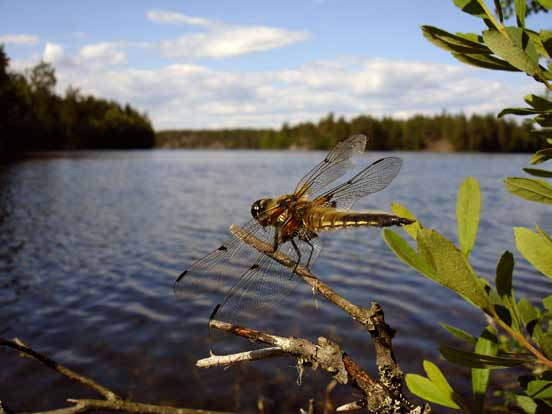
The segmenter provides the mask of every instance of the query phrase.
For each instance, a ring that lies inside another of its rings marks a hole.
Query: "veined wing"
[[[223,301],[217,307],[210,318],[217,319],[237,325],[250,326],[253,321],[258,320],[260,315],[265,315],[269,312],[293,291],[300,279],[291,269],[282,265],[278,262],[266,255],[260,254],[257,261],[245,272],[227,294]],[[295,239],[301,255],[301,263],[305,265],[311,252],[311,246],[299,239]],[[279,247],[279,251],[295,261],[297,260],[297,253],[289,241]],[[321,250],[322,246],[319,238],[315,237],[309,241],[314,247],[310,261],[310,265],[316,260]],[[217,336],[217,332],[212,332],[212,335]]]
[[[363,135],[353,135],[346,140],[339,143],[330,151],[323,161],[310,170],[299,182],[294,193],[299,197],[311,195],[318,193],[321,189],[345,174],[349,170],[354,167],[355,163],[352,157],[363,153],[366,145],[367,138]]]
[[[256,249],[248,245],[236,236],[232,235],[218,248],[195,262],[177,278],[174,288],[177,297],[198,303],[212,304],[215,300],[219,300],[236,281],[256,260],[259,254]],[[272,243],[273,237],[273,227],[262,227],[257,220],[253,219],[243,227],[247,232],[268,243]]]
[[[346,182],[337,186],[313,200],[325,206],[340,209],[350,209],[358,199],[386,188],[397,175],[402,165],[402,159],[397,157],[387,157],[376,161],[361,171],[356,175]]]

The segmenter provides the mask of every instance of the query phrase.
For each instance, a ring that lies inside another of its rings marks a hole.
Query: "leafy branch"
[[[521,393],[503,392],[503,406],[492,408],[503,412],[508,405],[515,405],[526,413],[533,414],[552,411],[552,294],[544,299],[541,308],[533,306],[526,299],[516,300],[512,282],[515,263],[513,253],[505,252],[497,263],[494,286],[476,273],[469,261],[469,255],[475,245],[481,210],[481,195],[479,185],[474,178],[468,177],[460,187],[457,204],[458,246],[435,230],[426,228],[410,211],[399,205],[392,205],[393,212],[417,221],[403,229],[416,242],[416,250],[397,233],[388,229],[384,230],[384,239],[392,251],[403,261],[424,276],[452,290],[485,314],[491,322],[478,337],[453,326],[443,324],[444,328],[472,348],[468,351],[442,344],[440,351],[444,358],[453,363],[471,368],[474,400],[472,405],[478,413],[485,411],[485,399],[492,370],[520,366],[529,367],[530,373],[519,378]],[[548,0],[531,1],[528,5],[525,0],[494,1],[496,15],[492,13],[484,0],[453,0],[454,4],[464,12],[482,20],[488,28],[480,33],[453,33],[431,26],[422,26],[423,35],[433,44],[449,52],[461,62],[486,69],[525,73],[545,86],[548,93],[552,90],[552,64],[545,67],[543,63],[552,61],[552,32],[546,30],[534,31],[526,27],[525,18],[529,10],[552,9],[552,2]],[[433,363],[423,361],[427,377],[407,373],[406,382],[412,392],[428,401],[468,412],[470,404],[464,402]],[[535,230],[518,227],[513,230],[517,250],[536,269],[544,275],[552,278],[552,238],[537,225]],[[526,95],[526,108],[505,108],[497,117],[508,115],[532,116],[534,128],[531,134],[545,145],[552,145],[552,102],[546,96]],[[552,204],[552,186],[545,180],[552,178],[552,170],[525,168],[526,173],[539,178],[509,177],[504,180],[509,192],[519,197],[539,203]],[[531,159],[531,165],[539,164],[552,159],[552,146],[537,151]],[[516,18],[516,26],[506,25],[504,17],[512,13],[512,8]],[[499,326],[508,336],[506,340],[498,336],[495,326]]]

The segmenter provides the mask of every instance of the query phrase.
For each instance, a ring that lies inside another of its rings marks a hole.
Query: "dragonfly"
[[[215,250],[196,261],[176,279],[174,287],[177,297],[191,301],[204,301],[213,293],[219,298],[210,317],[241,326],[246,322],[270,311],[293,291],[301,278],[294,272],[300,264],[309,270],[323,249],[318,233],[323,232],[358,227],[377,227],[400,226],[412,224],[413,220],[389,213],[376,211],[356,211],[350,210],[358,200],[386,188],[398,174],[403,160],[398,157],[386,157],[377,160],[344,182],[326,190],[328,186],[352,170],[356,163],[354,158],[364,152],[367,140],[364,135],[353,135],[335,146],[320,163],[313,167],[298,183],[293,193],[273,198],[262,198],[254,202],[251,207],[252,219],[242,228],[249,234],[272,246],[273,252],[279,251],[293,260],[294,268],[284,266],[267,255],[259,252],[236,235],[232,235]]]

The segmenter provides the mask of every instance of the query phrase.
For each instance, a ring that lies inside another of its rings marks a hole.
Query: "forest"
[[[7,158],[26,151],[77,149],[113,149],[150,148],[154,145],[155,133],[148,118],[127,104],[123,106],[116,102],[81,94],[77,88],[69,87],[63,96],[56,95],[55,90],[57,80],[54,69],[49,63],[41,62],[23,73],[9,70],[9,58],[0,44],[0,158]]]
[[[123,106],[117,102],[82,94],[76,87],[68,87],[63,97],[55,93],[57,80],[54,67],[43,61],[23,73],[9,70],[9,58],[0,44],[0,157],[5,158],[22,152],[48,150],[161,148],[262,149],[328,149],[350,135],[362,133],[370,138],[367,148],[371,150],[411,150],[506,152],[534,152],[540,144],[538,136],[531,134],[531,121],[522,123],[510,119],[496,118],[495,114],[473,115],[443,113],[435,115],[416,115],[407,119],[379,118],[369,115],[360,115],[348,120],[330,113],[317,122],[304,122],[294,125],[285,123],[278,129],[241,128],[213,130],[168,130],[155,132],[148,117],[127,104]]]
[[[452,115],[444,112],[433,116],[417,115],[407,119],[378,118],[367,115],[361,115],[348,120],[343,117],[336,118],[332,112],[316,123],[306,122],[291,126],[286,123],[279,129],[244,129],[202,130],[170,130],[158,132],[156,138],[156,146],[168,148],[295,149],[329,149],[349,135],[363,133],[370,139],[366,147],[371,150],[407,150],[411,151],[424,150],[451,151],[508,152],[534,152],[540,144],[539,138],[530,133],[532,128],[530,122],[520,123],[510,119],[497,119],[495,114],[467,116],[463,114]]]

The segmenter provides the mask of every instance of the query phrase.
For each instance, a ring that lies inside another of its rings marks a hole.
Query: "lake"
[[[270,412],[298,412],[312,396],[321,402],[330,377],[308,368],[299,387],[294,359],[279,358],[231,367],[200,370],[194,367],[195,360],[208,356],[211,345],[205,323],[212,308],[212,303],[176,300],[172,288],[176,277],[190,262],[217,247],[227,237],[229,224],[249,221],[251,203],[261,197],[292,192],[298,179],[325,156],[320,152],[200,151],[67,152],[43,154],[0,168],[0,336],[17,337],[55,360],[136,401],[199,408],[255,412],[258,398],[263,397]],[[393,347],[403,371],[421,373],[423,358],[438,363],[458,390],[471,396],[469,372],[442,361],[437,350],[440,343],[459,345],[438,323],[444,321],[477,335],[486,325],[481,314],[450,291],[430,282],[399,261],[383,242],[380,229],[358,229],[322,234],[324,249],[311,271],[355,304],[367,306],[374,300],[383,306],[387,323],[397,331]],[[551,293],[550,280],[533,269],[514,248],[512,226],[540,226],[552,233],[551,208],[512,197],[501,182],[505,176],[522,175],[530,155],[398,153],[405,160],[400,174],[386,190],[362,200],[354,207],[387,210],[391,202],[400,202],[414,212],[426,227],[435,228],[456,241],[456,195],[460,184],[468,174],[479,179],[484,199],[479,233],[471,261],[479,275],[493,281],[496,263],[505,249],[513,250],[516,261],[514,287],[533,302]],[[299,336],[315,341],[319,335],[331,338],[372,374],[376,372],[371,337],[335,307],[313,293],[307,285],[302,283],[273,315],[265,315],[266,328],[277,334]],[[44,367],[9,350],[0,350],[0,399],[15,411],[36,411],[64,407],[66,398],[97,397],[89,389],[71,382]],[[228,338],[221,345],[228,353],[251,349],[253,345],[239,338]],[[333,393],[335,405],[353,401],[349,386],[338,386]],[[359,163],[365,164],[390,153],[367,153]]]

